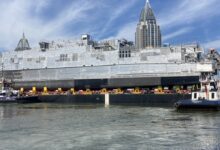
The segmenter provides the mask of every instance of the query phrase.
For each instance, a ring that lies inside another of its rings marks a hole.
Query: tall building
[[[161,33],[160,28],[157,24],[155,16],[150,4],[149,0],[146,0],[146,3],[144,8],[142,9],[140,17],[139,22],[137,25],[135,36],[135,40],[136,48],[139,49],[148,48],[152,48],[161,47],[162,40],[161,39]]]

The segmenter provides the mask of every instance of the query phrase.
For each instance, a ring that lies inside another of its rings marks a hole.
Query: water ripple
[[[130,150],[137,149],[141,150],[150,149],[196,149],[194,150],[209,149],[211,150],[220,148],[220,112],[177,112],[172,109],[174,108],[156,108],[132,106],[110,106],[108,109],[101,105],[72,105],[50,104],[34,104],[32,105],[0,105],[0,149],[13,150],[45,149],[68,150],[72,149],[81,150],[100,150],[104,149],[111,150]]]

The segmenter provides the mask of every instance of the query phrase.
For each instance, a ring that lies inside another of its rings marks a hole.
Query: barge
[[[73,104],[93,104],[114,105],[132,105],[151,106],[167,106],[172,107],[174,103],[178,101],[179,100],[185,99],[189,99],[191,95],[187,94],[139,94],[141,95],[133,94],[111,94],[105,93],[107,94],[85,95],[47,95],[33,96],[21,97],[17,99],[17,102],[22,104],[31,103],[52,103]]]

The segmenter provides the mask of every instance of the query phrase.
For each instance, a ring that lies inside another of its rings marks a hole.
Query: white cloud
[[[138,23],[135,22],[130,22],[132,23],[128,23],[126,26],[122,27],[116,36],[116,38],[120,38],[118,39],[123,38],[133,41],[134,41],[135,37],[136,24]]]
[[[208,49],[212,48],[216,49],[220,49],[220,39],[215,40],[211,41],[201,44],[205,47],[204,48]]]
[[[134,41],[135,39],[135,38],[136,22],[131,22],[127,24],[126,25],[119,29],[119,31],[115,36],[111,36],[104,39],[102,40],[117,39],[126,39],[130,41]]]
[[[53,39],[61,36],[60,32],[64,29],[66,24],[73,21],[76,22],[86,16],[86,11],[87,11],[95,7],[96,3],[89,1],[82,1],[78,0],[73,3],[61,12],[60,11],[58,16],[48,21],[44,21],[40,15],[32,15],[33,12],[38,12],[40,11],[52,3],[52,1],[48,0],[49,1],[43,0],[38,0],[37,3],[32,0],[14,0],[12,1],[7,1],[0,3],[0,8],[1,12],[0,14],[1,22],[0,35],[1,35],[0,39],[0,43],[1,47],[7,48],[14,49],[17,43],[21,36],[23,31],[26,33],[27,37],[32,37],[28,39],[30,39],[31,43],[37,44],[40,40],[45,38],[49,39]]]
[[[169,8],[160,13],[159,18],[159,24],[165,29],[172,28],[175,26],[184,25],[196,22],[197,21],[207,21],[204,19],[209,19],[217,14],[220,14],[219,10],[219,6],[220,6],[219,0],[181,0],[181,2],[176,6],[172,6]]]
[[[165,41],[171,39],[175,37],[177,37],[184,34],[189,32],[193,30],[193,28],[191,27],[185,27],[187,28],[182,28],[178,30],[163,36],[163,40]]]
[[[39,13],[51,3],[51,0],[40,0],[36,3],[35,4],[35,8],[36,6],[35,12],[38,13]]]
[[[136,1],[137,0],[130,0],[129,3],[125,3],[125,4],[115,8],[110,8],[115,10],[110,11],[112,12],[111,15],[109,19],[105,24],[105,25],[101,31],[100,34],[101,35],[105,32],[106,32],[109,27],[110,27],[111,23],[119,17],[124,13],[127,11],[125,10],[127,10],[133,6]]]

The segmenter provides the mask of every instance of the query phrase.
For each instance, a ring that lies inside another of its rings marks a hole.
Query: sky
[[[125,38],[134,42],[136,26],[138,22],[141,10],[145,4],[145,0],[0,0],[0,51],[15,48],[24,31],[32,48],[38,46],[39,41],[45,40],[72,39],[79,38],[83,34],[91,34],[94,40],[117,39]],[[156,16],[158,25],[161,27],[163,43],[169,43],[173,45],[177,45],[187,43],[200,43],[203,48],[213,48],[220,49],[220,10],[219,12],[220,4],[219,0],[149,0]]]

